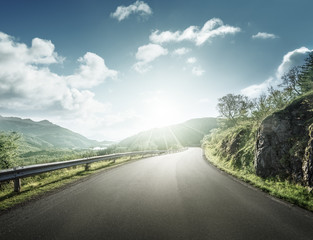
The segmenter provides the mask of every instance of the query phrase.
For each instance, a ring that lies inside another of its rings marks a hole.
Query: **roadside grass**
[[[247,170],[241,170],[236,168],[232,165],[231,161],[227,161],[223,159],[212,149],[208,145],[204,145],[204,153],[207,160],[211,163],[218,168],[231,175],[239,179],[252,185],[273,196],[291,203],[297,205],[310,211],[313,211],[313,194],[306,188],[300,185],[292,183],[286,180],[281,180],[276,178],[268,179],[264,179],[256,175],[252,172]]]
[[[13,182],[5,183],[0,186],[0,213],[13,207],[39,197],[46,193],[59,188],[73,182],[98,172],[106,168],[115,166],[123,164],[129,161],[149,157],[153,155],[139,155],[137,156],[127,157],[123,157],[115,160],[115,164],[113,161],[105,161],[97,162],[90,164],[89,170],[85,171],[85,165],[81,165],[63,169],[58,170],[22,179],[21,193],[17,193],[13,191]]]

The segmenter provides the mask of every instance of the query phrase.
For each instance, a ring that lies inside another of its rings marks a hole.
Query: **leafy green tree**
[[[277,89],[274,89],[272,86],[268,88],[268,93],[267,100],[272,112],[284,108],[293,98],[285,91],[281,91]]]
[[[261,94],[259,97],[253,100],[254,109],[252,113],[252,117],[259,123],[266,117],[271,113],[271,105],[268,98],[266,94]]]
[[[227,95],[223,97],[218,99],[218,103],[217,108],[221,116],[226,118],[230,125],[234,125],[237,124],[238,120],[241,120],[247,118],[253,106],[253,104],[249,99],[249,98],[245,96],[240,94],[238,95],[231,94],[227,94]]]
[[[282,80],[283,80],[282,84],[279,85],[285,88],[284,89],[291,97],[298,96],[302,94],[302,89],[303,85],[302,78],[303,74],[302,73],[302,67],[298,66],[296,66],[292,68],[286,73],[282,76]]]
[[[17,142],[20,137],[20,135],[15,132],[9,133],[0,132],[0,169],[6,169],[14,166],[14,160],[17,154],[16,152],[17,146],[18,148]]]
[[[305,60],[305,62],[303,66],[302,67],[301,86],[301,90],[303,94],[304,93],[313,90],[313,51],[311,52],[310,52],[308,56]]]
[[[312,51],[306,59],[304,65],[291,68],[288,72],[283,75],[282,77],[283,83],[279,86],[283,86],[286,93],[289,93],[290,96],[293,97],[301,95],[309,91],[313,90],[313,53]]]

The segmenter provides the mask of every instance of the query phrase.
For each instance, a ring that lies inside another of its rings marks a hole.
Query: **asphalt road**
[[[263,193],[250,188],[238,182],[209,165],[202,157],[201,149],[193,148],[183,152],[144,159],[107,171],[76,184],[54,194],[45,197],[0,216],[0,239],[128,239],[212,239],[281,239],[288,240],[313,239],[313,218],[311,214],[301,209],[274,200]]]

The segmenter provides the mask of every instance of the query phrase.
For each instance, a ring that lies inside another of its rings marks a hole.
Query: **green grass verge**
[[[204,148],[204,153],[207,160],[211,163],[218,168],[231,175],[252,185],[273,196],[299,206],[313,212],[313,194],[308,191],[308,189],[300,185],[292,183],[288,181],[284,180],[284,181],[277,179],[264,179],[258,176],[253,173],[246,170],[242,170],[234,168],[230,161],[226,161],[217,156],[214,150],[209,148],[207,145]]]
[[[2,184],[0,190],[0,212],[7,210],[15,206],[26,202],[39,197],[46,193],[59,188],[75,181],[81,179],[90,175],[98,172],[106,168],[115,166],[126,163],[131,160],[139,159],[145,157],[149,157],[146,155],[144,156],[140,156],[124,157],[116,160],[115,163],[112,161],[104,161],[92,163],[89,170],[85,172],[85,166],[83,165],[78,166],[54,171],[22,179],[22,183],[21,192],[17,193],[13,192],[13,181],[8,184]]]

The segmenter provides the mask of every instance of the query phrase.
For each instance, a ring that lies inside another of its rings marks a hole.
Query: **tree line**
[[[281,84],[278,85],[278,88],[270,87],[268,88],[266,93],[261,94],[258,98],[251,99],[244,95],[240,94],[229,94],[218,99],[217,108],[221,117],[224,119],[223,123],[225,127],[234,126],[243,120],[252,119],[259,123],[265,118],[273,112],[283,108],[289,103],[298,97],[313,90],[313,52],[310,52],[303,65],[293,67],[286,72],[281,78]]]

